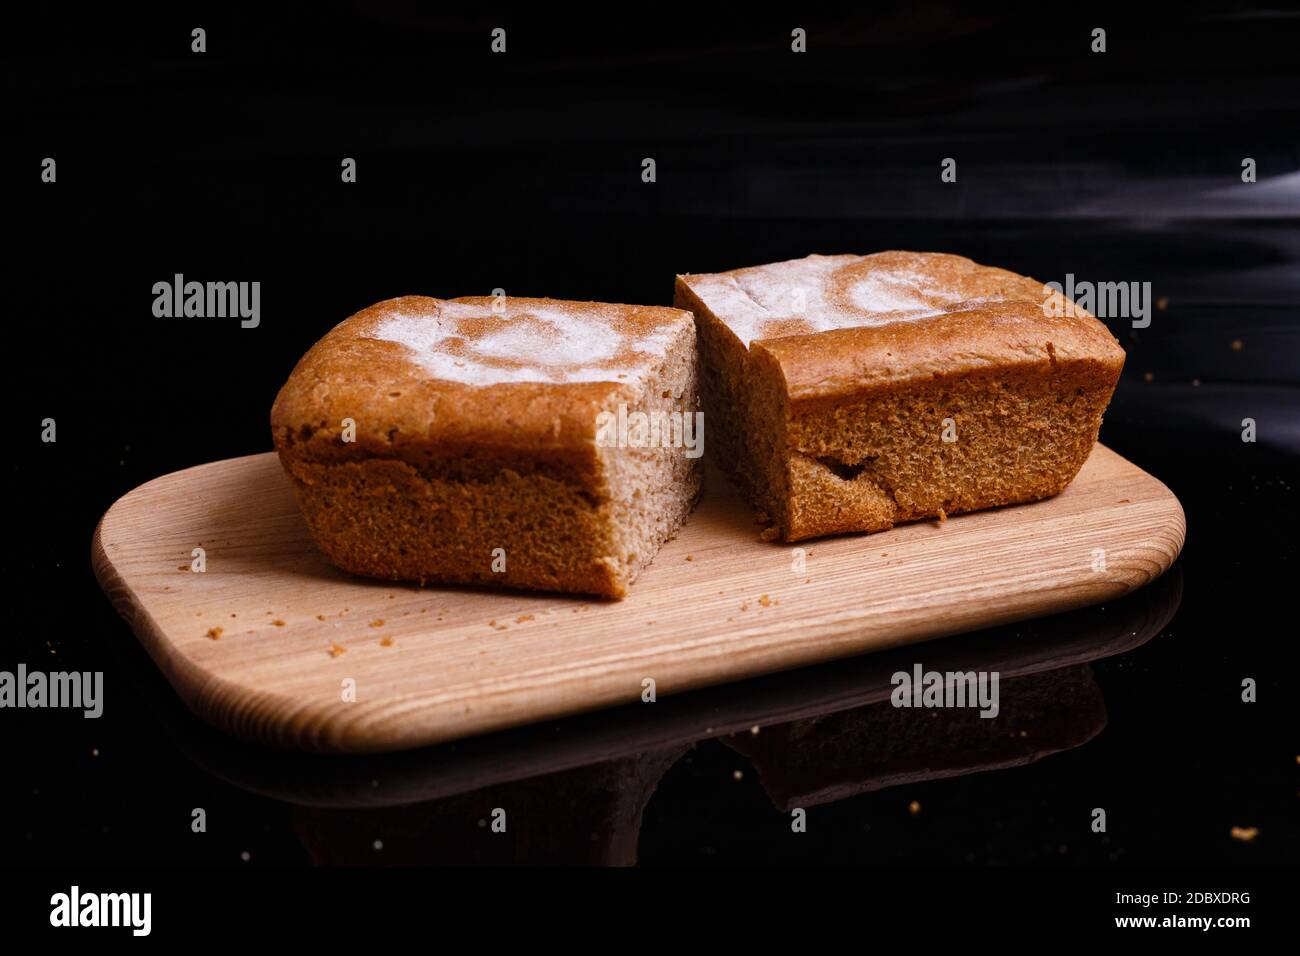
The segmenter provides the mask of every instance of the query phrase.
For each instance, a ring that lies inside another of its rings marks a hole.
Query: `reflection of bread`
[[[665,773],[690,747],[680,746],[494,786],[425,803],[371,810],[302,809],[295,821],[295,829],[317,865],[343,865],[360,863],[413,864],[503,863],[613,865],[636,864],[642,813]],[[493,809],[505,810],[505,833],[490,831]],[[375,839],[382,841],[382,853],[373,849]]]
[[[597,440],[598,415],[628,411],[693,413],[697,408],[694,326],[689,315],[674,309],[523,299],[402,297],[373,305],[335,328],[303,356],[271,410],[274,441],[314,540],[335,565],[355,573],[388,579],[486,584],[622,596],[628,584],[683,522],[700,488],[697,460],[669,447],[617,447]],[[346,441],[345,420],[355,421],[355,441]]]
[[[1048,497],[1064,489],[1088,457],[1123,363],[1124,352],[1101,323],[1034,280],[952,255],[887,252],[869,256],[820,256],[717,274],[678,276],[676,304],[697,316],[702,364],[702,389],[710,431],[710,451],[775,522],[786,541],[839,532],[885,530],[895,523]]]
[[[1107,721],[1104,700],[1087,663],[1052,671],[999,681],[1000,710],[996,718],[981,718],[977,709],[928,709],[896,708],[888,701],[763,729],[757,736],[741,733],[721,740],[750,759],[773,803],[782,810],[818,805],[893,786],[1031,763],[1048,755],[1081,745],[1101,731]]]

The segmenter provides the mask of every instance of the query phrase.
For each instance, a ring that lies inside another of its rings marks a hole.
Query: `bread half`
[[[525,298],[462,298],[449,301],[408,295],[371,306],[335,327],[301,359],[277,397],[271,415],[274,442],[313,538],[331,562],[352,573],[393,580],[475,584],[621,597],[663,542],[676,533],[699,494],[701,476],[694,320],[676,309]],[[646,421],[661,425],[653,436],[637,426]]]
[[[701,359],[701,389],[710,432],[709,453],[734,478],[787,542],[844,532],[885,530],[895,524],[1044,498],[1064,490],[1089,456],[1125,357],[1111,333],[1094,317],[1035,280],[948,254],[886,252],[873,255],[818,256],[715,274],[677,276],[675,305],[696,315]]]

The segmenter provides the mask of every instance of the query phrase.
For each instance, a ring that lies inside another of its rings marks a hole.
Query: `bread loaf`
[[[1065,489],[1089,455],[1124,361],[1124,352],[1101,322],[1035,280],[947,254],[887,252],[870,255],[817,256],[722,273],[677,276],[675,305],[696,315],[701,361],[701,388],[709,430],[709,450],[787,542],[842,532],[885,530],[898,523],[1045,498]]]
[[[650,444],[607,427],[622,411],[698,428],[695,331],[691,315],[674,309],[523,298],[465,298],[449,300],[408,296],[374,304],[333,329],[301,359],[277,397],[271,415],[274,442],[313,538],[332,563],[352,573],[394,580],[492,585],[619,596],[688,515],[700,489],[699,454],[668,441]]]

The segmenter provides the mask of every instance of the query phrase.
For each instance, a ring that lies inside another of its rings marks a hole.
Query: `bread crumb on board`
[[[535,616],[530,613],[521,615],[516,618],[516,623],[522,623],[533,620]]]
[[[332,643],[328,651],[330,658],[336,658],[346,653],[347,652],[347,648],[337,643]]]
[[[369,627],[374,628],[378,628],[384,626],[385,620],[381,618],[370,621]]]
[[[780,528],[774,525],[762,530],[759,535],[759,540],[767,542],[777,540],[780,536]]]
[[[208,629],[206,636],[212,640],[216,640],[220,638],[223,632],[223,627],[216,626]]]
[[[390,636],[385,636],[379,640],[379,644],[385,647],[389,647],[393,646],[394,642],[393,638]]]
[[[286,625],[285,621],[277,618],[272,621],[272,625],[278,627],[282,627]]]

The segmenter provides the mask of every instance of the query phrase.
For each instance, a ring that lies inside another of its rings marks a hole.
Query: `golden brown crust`
[[[813,332],[809,316],[818,306],[809,302],[801,313],[793,310],[790,295],[771,295],[770,305],[754,301],[764,316],[748,346],[769,351],[781,366],[791,401],[833,399],[890,387],[922,377],[1071,359],[1088,359],[1119,369],[1125,353],[1102,323],[1038,281],[954,255],[892,251],[865,256],[811,256],[808,260],[824,260],[833,267],[815,280],[792,269],[786,281],[779,270],[768,277],[769,292],[818,280],[825,286],[825,306],[841,316],[842,327]],[[851,290],[864,286],[880,288],[884,276],[901,275],[923,279],[917,291],[909,293],[920,313],[904,311],[873,312],[854,302]],[[748,300],[744,276],[806,261],[797,261],[712,275],[679,275],[677,282],[730,328],[726,298],[711,297],[724,280],[731,280]],[[864,324],[852,325],[855,315]]]
[[[477,481],[417,468],[404,460],[375,458],[344,463],[289,460],[286,467],[294,482],[295,494],[314,540],[333,564],[354,574],[393,580],[484,585],[624,597],[629,577],[619,560],[608,503],[597,496],[608,492],[600,479],[582,485],[541,473],[529,474],[503,467]]]
[[[713,275],[677,277],[676,303],[695,312],[703,361],[704,398],[711,429],[710,448],[788,541],[841,532],[884,530],[896,523],[1025,501],[1056,494],[1074,478],[1096,439],[1102,413],[1118,380],[1125,354],[1102,323],[1035,280],[944,254],[890,252],[867,256],[821,256]]]
[[[659,502],[658,525],[646,533],[646,519],[626,500],[634,493],[623,476],[637,451],[597,447],[597,417],[620,404],[696,409],[693,317],[676,309],[510,298],[498,315],[492,298],[436,299],[402,296],[365,309],[334,328],[298,362],[271,410],[274,442],[314,539],[334,564],[355,573],[401,581],[472,583],[620,596],[663,539],[676,530],[698,491],[698,475],[661,469],[637,474],[637,480],[666,482],[643,500]],[[659,375],[674,388],[647,394]]]
[[[378,303],[350,317],[317,342],[299,361],[274,403],[271,420],[277,448],[319,460],[357,460],[373,454],[424,462],[431,455],[456,458],[473,449],[512,453],[561,453],[590,461],[597,413],[633,393],[628,384],[604,381],[542,382],[501,382],[483,386],[437,378],[416,363],[404,345],[371,337],[378,324],[396,309],[435,310],[447,303],[491,307],[492,298],[474,297],[444,300],[409,295]],[[534,306],[611,309],[615,328],[628,339],[691,323],[691,316],[675,309],[511,298],[497,325],[503,325]],[[355,421],[355,443],[340,440],[344,419]]]

